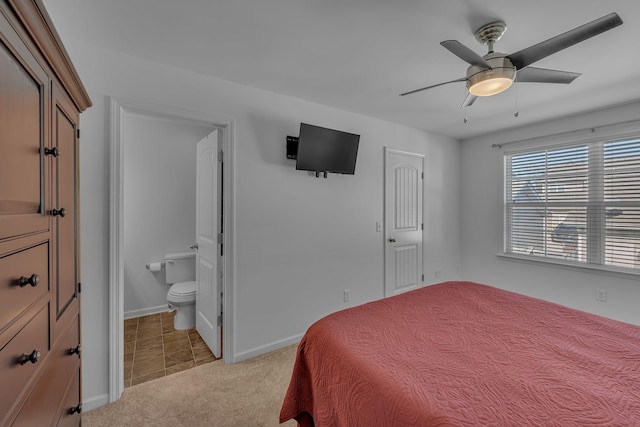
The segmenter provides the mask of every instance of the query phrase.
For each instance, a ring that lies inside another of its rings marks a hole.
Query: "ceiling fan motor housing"
[[[470,66],[467,70],[467,87],[472,94],[478,96],[488,96],[496,94],[508,89],[511,85],[515,76],[516,71],[514,66],[504,53],[493,52],[482,57],[492,68],[475,65]]]
[[[476,30],[474,34],[476,39],[480,44],[485,45],[498,41],[503,35],[507,28],[505,22],[501,21],[497,21],[484,25]]]

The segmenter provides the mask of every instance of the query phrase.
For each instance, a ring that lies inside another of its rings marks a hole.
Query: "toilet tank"
[[[195,252],[182,252],[178,253],[165,254],[165,263],[166,283],[171,284],[183,282],[194,281],[195,279]]]

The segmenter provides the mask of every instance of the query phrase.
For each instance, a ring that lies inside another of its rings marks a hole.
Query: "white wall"
[[[503,189],[501,184],[502,166],[502,150],[490,147],[493,145],[590,128],[638,119],[640,115],[640,102],[605,110],[471,139],[462,142],[461,155],[462,257],[464,278],[533,296],[619,320],[640,325],[640,311],[637,306],[640,299],[640,285],[637,277],[631,278],[611,273],[591,273],[581,270],[522,262],[496,257],[501,250],[502,206]],[[596,301],[596,289],[607,290],[608,302]],[[514,144],[503,148],[511,150],[518,147]]]
[[[234,120],[235,152],[235,301],[234,358],[242,359],[297,340],[311,323],[330,312],[383,297],[383,234],[376,232],[375,222],[383,220],[383,150],[385,146],[426,154],[426,213],[424,261],[427,282],[434,282],[433,271],[442,271],[441,280],[457,278],[460,261],[459,203],[459,143],[452,139],[236,84],[89,46],[80,41],[65,39],[65,45],[94,103],[82,116],[81,179],[83,299],[83,395],[88,407],[104,403],[108,392],[108,234],[109,96],[186,109],[212,115],[212,120]],[[296,171],[294,162],[285,158],[285,137],[297,134],[302,121],[361,135],[355,176],[330,175],[328,179],[317,179],[302,171]],[[342,303],[343,288],[351,289],[351,303]]]
[[[161,262],[167,253],[190,251],[189,246],[195,243],[196,189],[196,143],[212,131],[213,127],[173,120],[145,116],[133,113],[126,113],[123,122],[124,172],[123,210],[124,214],[124,310],[125,318],[166,310],[167,306],[166,294],[169,288],[165,281],[165,269],[153,273],[144,266],[151,262]]]

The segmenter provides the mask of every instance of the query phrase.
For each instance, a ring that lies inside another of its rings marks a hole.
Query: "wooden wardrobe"
[[[41,1],[37,0],[0,0],[0,426],[79,426],[81,415],[81,380],[80,307],[81,285],[79,263],[79,114],[92,104]]]

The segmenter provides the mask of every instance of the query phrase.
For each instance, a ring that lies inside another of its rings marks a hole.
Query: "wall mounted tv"
[[[311,171],[318,173],[325,173],[354,174],[360,135],[330,129],[303,123],[301,123],[298,141],[296,169]]]

